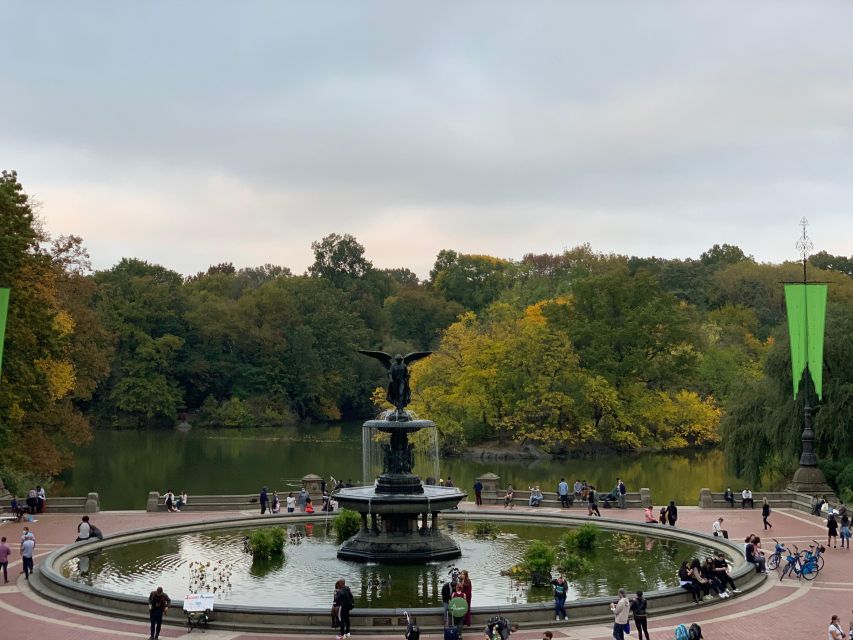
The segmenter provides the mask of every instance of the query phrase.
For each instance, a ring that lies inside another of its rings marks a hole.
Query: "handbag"
[[[630,634],[631,631],[630,626],[630,622],[626,622],[624,626],[624,632],[628,634]]]

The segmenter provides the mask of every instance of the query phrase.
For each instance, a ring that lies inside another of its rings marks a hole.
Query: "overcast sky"
[[[0,168],[16,168],[27,191],[39,198],[49,232],[82,235],[97,268],[107,268],[125,256],[143,258],[189,274],[226,260],[240,267],[272,262],[302,272],[312,260],[310,243],[332,232],[354,234],[378,267],[408,266],[424,277],[442,248],[516,258],[528,252],[557,252],[587,241],[598,251],[670,257],[696,256],[714,243],[734,243],[761,261],[794,258],[798,219],[807,215],[816,249],[853,255],[853,2],[834,2],[457,2],[275,2],[5,2],[2,11],[0,94]]]

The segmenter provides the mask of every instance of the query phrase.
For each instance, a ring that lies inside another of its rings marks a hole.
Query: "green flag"
[[[818,398],[822,400],[822,380],[824,333],[827,292],[827,284],[809,284],[785,284],[785,293],[791,351],[794,396],[796,397],[804,369],[808,367]]]
[[[0,375],[2,372],[2,361],[6,322],[9,299],[10,289],[8,288],[0,288]]]

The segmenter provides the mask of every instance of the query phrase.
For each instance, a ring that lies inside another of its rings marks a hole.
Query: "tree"
[[[467,309],[478,311],[497,299],[500,294],[512,284],[513,264],[509,261],[484,255],[457,254],[453,251],[440,251],[431,274],[431,286],[444,295],[447,299],[458,303]]]

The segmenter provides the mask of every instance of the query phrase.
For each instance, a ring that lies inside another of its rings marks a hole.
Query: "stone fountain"
[[[344,542],[337,554],[340,559],[398,564],[413,564],[457,558],[461,555],[460,548],[451,538],[439,530],[438,521],[440,511],[454,509],[467,494],[454,487],[426,485],[412,471],[414,463],[414,445],[409,442],[409,435],[424,429],[436,429],[432,421],[414,418],[405,408],[410,399],[408,364],[431,353],[419,352],[392,357],[384,352],[360,351],[381,361],[388,371],[389,383],[386,398],[395,405],[395,410],[386,412],[377,419],[365,422],[364,426],[390,436],[388,443],[383,444],[383,470],[374,485],[339,489],[335,495],[340,506],[357,512],[361,515],[361,527],[358,533]]]

